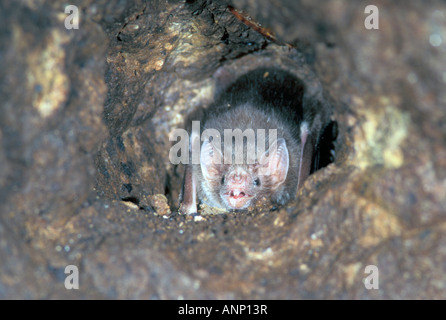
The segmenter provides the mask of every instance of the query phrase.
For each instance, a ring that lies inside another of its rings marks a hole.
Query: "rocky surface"
[[[0,298],[125,298],[144,299],[259,298],[263,299],[334,298],[342,299],[409,298],[445,299],[446,266],[446,107],[446,5],[442,1],[392,3],[379,1],[379,30],[367,30],[364,25],[366,1],[237,1],[235,14],[224,1],[73,1],[80,11],[80,29],[64,29],[64,3],[44,0],[28,2],[7,0],[0,3],[0,109]],[[215,87],[214,73],[220,66],[237,73],[267,63],[293,67],[332,103],[339,130],[336,146],[336,161],[311,176],[294,201],[282,208],[259,207],[248,212],[183,217],[176,213],[182,168],[169,164],[169,131],[185,125],[185,121],[210,103]],[[77,265],[80,276],[80,290],[65,290],[66,265]],[[377,265],[379,272],[379,290],[366,290],[364,283],[366,265]],[[254,21],[261,22],[263,35],[254,30]],[[274,30],[279,38],[274,44],[269,31]]]

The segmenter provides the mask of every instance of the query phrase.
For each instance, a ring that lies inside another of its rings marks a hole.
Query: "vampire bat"
[[[331,108],[313,97],[307,97],[305,83],[289,72],[276,68],[260,68],[249,72],[241,76],[220,92],[201,120],[201,139],[198,133],[190,135],[190,146],[200,146],[199,164],[187,164],[180,199],[180,212],[184,214],[196,213],[198,203],[204,203],[210,206],[230,210],[245,209],[264,197],[281,206],[295,196],[297,189],[301,187],[313,168],[313,161],[318,150],[318,144],[322,133],[330,122]]]

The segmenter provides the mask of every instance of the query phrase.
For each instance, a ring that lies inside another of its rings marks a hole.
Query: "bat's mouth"
[[[248,206],[250,201],[253,197],[252,195],[248,194],[244,191],[236,189],[234,189],[224,194],[227,196],[227,201],[230,206],[231,207],[235,209],[242,209]]]
[[[235,199],[239,199],[240,198],[245,197],[246,194],[242,191],[234,190],[232,190],[229,195],[231,197]]]
[[[248,194],[241,190],[234,189],[229,192],[227,192],[224,194],[232,198],[237,199],[246,197],[248,198],[252,198],[253,196]]]

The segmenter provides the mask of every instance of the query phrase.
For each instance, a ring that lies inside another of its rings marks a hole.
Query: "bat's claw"
[[[193,205],[188,205],[184,203],[183,202],[180,206],[179,211],[180,214],[186,214],[190,215],[195,214],[198,212],[197,207]]]

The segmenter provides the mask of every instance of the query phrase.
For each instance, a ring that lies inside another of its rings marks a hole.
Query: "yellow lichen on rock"
[[[367,167],[379,164],[383,165],[387,168],[398,168],[403,165],[404,159],[402,148],[402,144],[408,134],[408,129],[410,122],[410,118],[408,114],[396,108],[388,98],[384,97],[379,100],[377,106],[373,107],[361,107],[365,102],[360,97],[355,97],[352,104],[356,104],[360,107],[355,108],[359,114],[360,121],[355,130],[356,152],[352,160],[353,164],[363,169]]]
[[[150,197],[151,203],[157,214],[161,216],[165,215],[169,216],[171,213],[170,206],[168,205],[168,201],[165,195],[161,194],[156,194],[151,196]]]
[[[69,80],[64,71],[65,65],[65,51],[63,47],[68,43],[69,37],[58,29],[53,29],[43,41],[45,45],[45,49],[36,48],[28,55],[27,62],[27,68],[28,72],[27,77],[26,90],[34,93],[32,99],[32,106],[38,111],[41,116],[45,118],[51,115],[63,105],[67,99],[69,85]],[[22,47],[26,48],[26,37],[19,28],[13,28],[14,38],[14,43],[17,47],[19,52]]]
[[[362,198],[357,198],[358,207],[361,208],[361,214],[365,214],[359,219],[366,219],[371,221],[364,221],[368,228],[364,228],[364,232],[360,237],[358,242],[365,248],[376,246],[380,243],[387,240],[392,237],[396,237],[401,235],[403,231],[403,227],[397,217],[390,212],[366,199]]]

